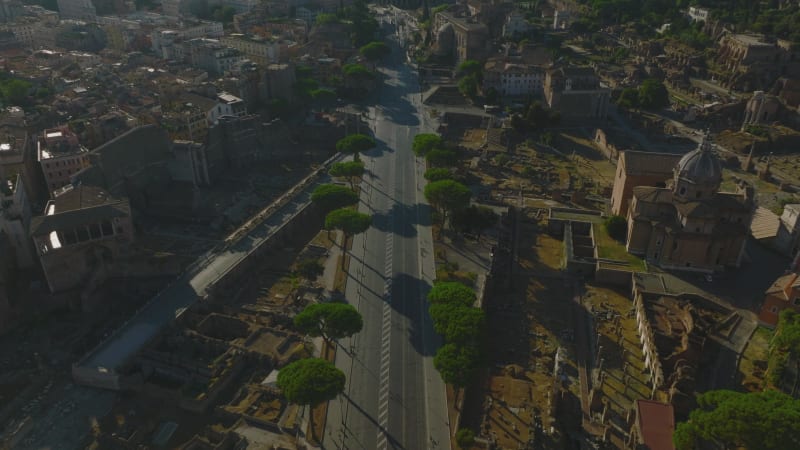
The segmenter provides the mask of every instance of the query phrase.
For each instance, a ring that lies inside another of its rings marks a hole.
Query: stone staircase
[[[454,85],[445,85],[443,86],[437,86],[424,95],[423,103],[427,105],[465,106],[469,104],[466,98],[458,91],[458,87]]]
[[[491,127],[487,129],[486,140],[487,150],[494,151],[507,151],[507,134],[505,129],[499,128],[495,128]]]

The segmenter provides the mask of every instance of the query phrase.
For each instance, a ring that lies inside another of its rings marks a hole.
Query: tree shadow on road
[[[373,216],[373,226],[377,229],[383,232],[392,233],[406,238],[417,237],[417,231],[416,226],[430,226],[430,205],[419,203],[409,205],[398,203],[393,203],[391,210],[387,213],[375,213]]]
[[[432,356],[440,344],[440,339],[433,329],[428,313],[428,304],[426,296],[431,287],[430,283],[421,279],[417,276],[404,273],[399,273],[392,278],[392,287],[391,306],[393,310],[401,314],[409,319],[409,340],[413,348],[422,356]]]
[[[373,226],[380,231],[394,234],[408,238],[417,236],[417,232],[415,226],[415,219],[416,205],[405,205],[395,202],[389,212],[380,212],[373,214]]]
[[[341,397],[345,399],[347,403],[366,418],[376,429],[376,433],[379,431],[385,434],[390,448],[395,449],[404,449],[401,442],[395,437],[389,433],[388,429],[382,427],[375,417],[371,415],[358,404],[349,397],[346,393],[342,393]],[[338,450],[340,447],[335,443],[331,446],[326,446],[324,444],[320,447],[324,450]],[[359,439],[360,436],[351,435],[354,439]],[[362,445],[358,448],[363,448],[363,443]]]

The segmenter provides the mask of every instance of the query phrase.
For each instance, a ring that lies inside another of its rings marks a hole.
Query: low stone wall
[[[577,224],[586,223],[586,226],[591,226],[591,224],[587,222],[579,220],[558,217],[558,213],[576,214],[601,217],[602,213],[601,211],[577,209],[573,208],[560,208],[556,207],[548,209],[548,232],[553,235],[559,237],[563,235],[565,225],[569,223]]]
[[[73,379],[77,384],[111,390],[120,390],[120,381],[119,374],[110,369],[81,366],[76,364],[72,366],[72,375]]]
[[[324,219],[322,212],[313,204],[309,204],[281,226],[271,237],[252,250],[235,266],[220,276],[207,290],[210,298],[220,295],[228,295],[240,286],[244,279],[252,275],[252,270],[257,266],[274,251],[281,249],[296,228],[313,226],[321,229]]]
[[[594,142],[606,158],[610,160],[617,160],[619,156],[620,150],[613,144],[608,141],[608,137],[605,131],[600,128],[596,128],[595,133]]]
[[[633,270],[625,263],[620,263],[609,261],[598,260],[595,270],[595,281],[600,283],[607,284],[629,288],[632,283]]]
[[[564,254],[562,262],[562,268],[568,272],[574,274],[586,276],[590,276],[594,275],[596,260],[590,253],[594,253],[593,238],[590,233],[588,237],[592,243],[592,247],[588,247],[583,245],[577,247],[574,245],[575,233],[585,233],[588,225],[588,232],[591,233],[591,228],[590,224],[581,222],[567,222],[563,228],[563,232]]]

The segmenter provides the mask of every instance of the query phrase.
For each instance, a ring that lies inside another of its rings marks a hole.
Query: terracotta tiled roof
[[[713,201],[719,210],[730,210],[742,212],[749,211],[751,207],[743,195],[731,192],[719,192],[713,196]]]
[[[61,214],[49,215],[34,217],[31,221],[31,225],[30,236],[39,236],[47,234],[54,231],[61,231],[70,229],[119,217],[126,217],[130,216],[130,206],[127,200],[121,200],[114,203],[77,210],[68,211]]]
[[[675,426],[674,417],[674,413],[672,405],[649,400],[637,400],[636,404],[639,426],[641,433],[641,440],[648,450],[674,450],[674,446],[672,440],[672,436]]]
[[[763,207],[758,207],[753,216],[750,226],[752,236],[756,239],[766,239],[776,237],[781,225],[780,218],[771,211]]]
[[[669,188],[664,188],[645,186],[638,186],[633,188],[633,196],[639,201],[651,203],[672,203],[672,192]]]
[[[626,174],[638,173],[671,174],[677,162],[681,159],[681,155],[662,153],[631,151],[626,151],[621,154],[622,161]]]
[[[119,200],[112,198],[109,193],[100,188],[92,186],[80,185],[57,196],[53,201],[55,208],[55,213],[60,214],[69,211],[87,208],[105,204],[118,202]]]
[[[674,204],[676,208],[681,214],[683,216],[697,218],[716,218],[718,215],[719,209],[716,204],[714,204],[713,200],[708,200],[706,201],[685,201],[681,202],[677,201]]]
[[[800,284],[800,281],[798,281],[798,274],[794,273],[790,273],[781,276],[775,280],[775,281],[765,292],[765,294],[775,294],[779,297],[785,300],[788,300],[785,295],[784,290],[785,287],[790,284],[793,286]]]

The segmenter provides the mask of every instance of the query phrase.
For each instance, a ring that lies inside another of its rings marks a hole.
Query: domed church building
[[[719,192],[722,179],[722,169],[719,158],[713,149],[708,134],[699,147],[683,156],[673,170],[673,178],[667,187],[638,186],[633,188],[633,195],[627,217],[628,224],[627,247],[628,252],[641,256],[649,262],[663,268],[689,270],[708,273],[722,271],[729,267],[736,267],[740,265],[755,205],[753,188],[745,183],[737,187],[737,192]]]

